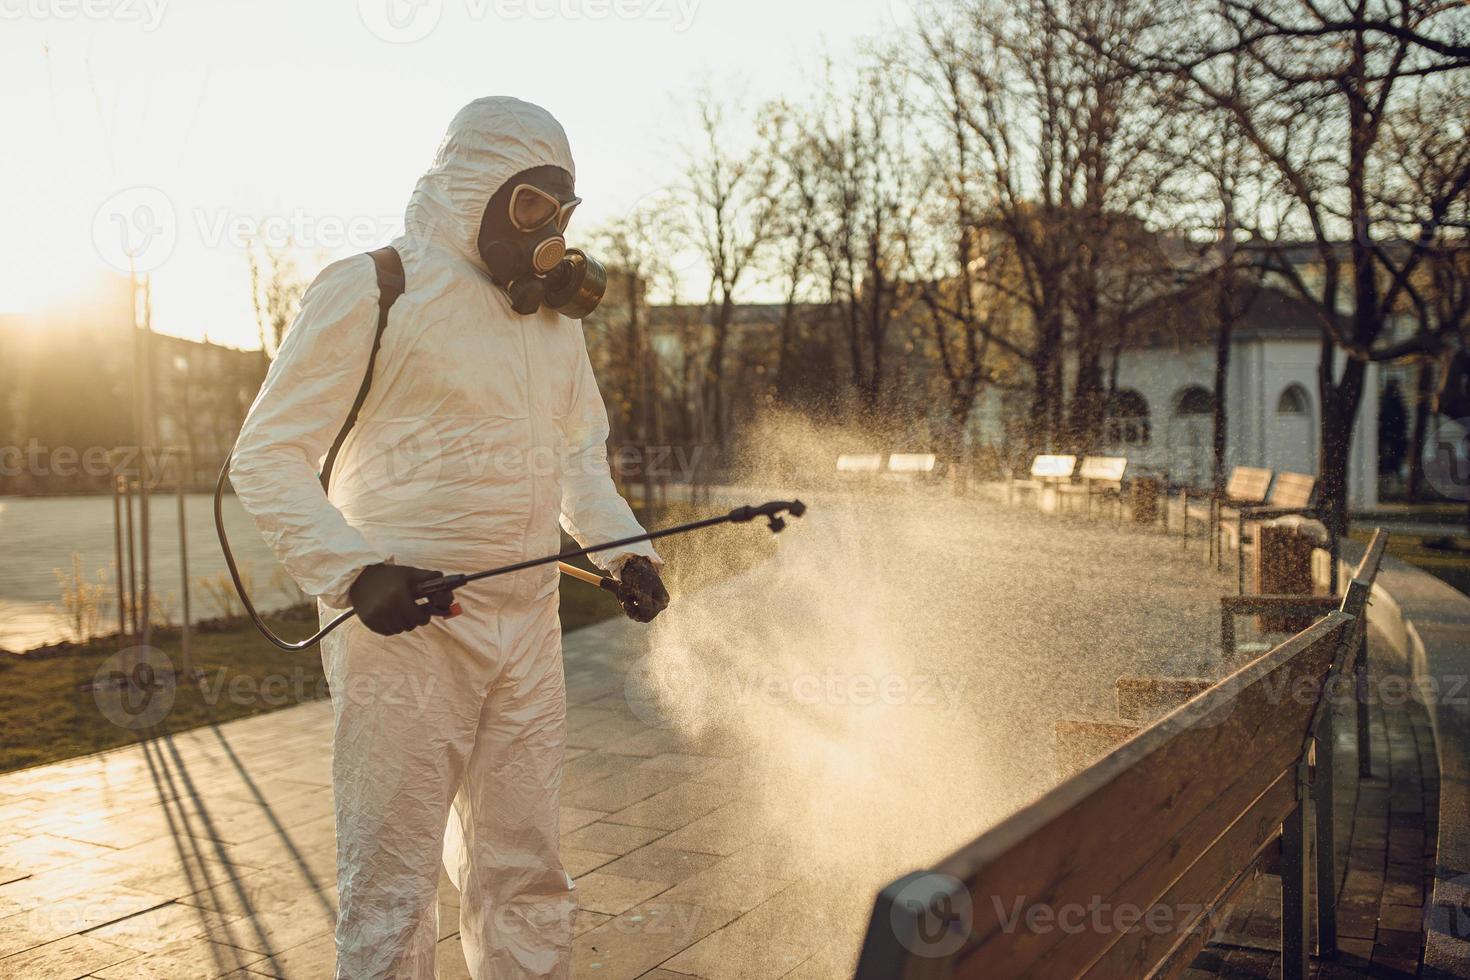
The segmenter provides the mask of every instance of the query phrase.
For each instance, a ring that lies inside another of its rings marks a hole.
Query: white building
[[[1243,465],[1316,475],[1320,416],[1317,371],[1322,348],[1320,323],[1314,307],[1269,285],[1258,290],[1233,329],[1226,389],[1226,468]],[[1207,486],[1211,483],[1213,390],[1215,365],[1214,338],[1205,330],[1160,329],[1119,352],[1116,365],[1117,395],[1110,408],[1102,453],[1129,457],[1131,473],[1157,473],[1178,484]],[[1355,509],[1376,507],[1378,500],[1377,447],[1379,368],[1369,365],[1353,436],[1349,472],[1349,504]],[[978,407],[972,435],[979,444],[995,440],[1001,413],[996,397]]]

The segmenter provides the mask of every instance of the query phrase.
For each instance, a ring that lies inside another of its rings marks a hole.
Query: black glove
[[[620,571],[620,584],[617,595],[627,616],[638,622],[649,622],[668,606],[669,595],[663,584],[657,569],[649,559],[643,556],[633,556],[626,560]]]
[[[390,564],[376,564],[365,567],[349,590],[349,596],[359,619],[372,631],[385,636],[390,636],[416,629],[428,623],[432,615],[449,615],[454,596],[451,591],[437,592],[427,597],[427,604],[421,605],[415,600],[415,589],[421,583],[442,576],[440,572]]]

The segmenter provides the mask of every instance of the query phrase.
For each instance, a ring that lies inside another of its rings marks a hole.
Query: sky
[[[99,275],[128,269],[127,241],[136,267],[150,275],[153,325],[157,331],[244,347],[258,346],[245,247],[254,236],[295,241],[307,276],[330,260],[387,243],[401,226],[403,206],[457,108],[478,96],[506,93],[543,104],[561,119],[572,141],[583,205],[573,229],[588,230],[677,179],[689,97],[702,83],[737,94],[744,103],[804,90],[823,52],[841,56],[860,38],[884,34],[914,15],[904,0],[195,0],[0,0],[0,216],[0,312],[32,311],[84,293]]]

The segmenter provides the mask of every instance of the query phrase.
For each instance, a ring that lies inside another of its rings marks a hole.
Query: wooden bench
[[[1068,454],[1040,454],[1035,457],[1031,465],[1028,478],[1013,478],[1009,481],[1008,492],[1008,501],[1013,502],[1018,491],[1036,491],[1039,497],[1044,489],[1070,483],[1077,466],[1077,456]]]
[[[1234,660],[1233,614],[1303,612],[1321,616],[1338,609],[1353,618],[1355,629],[1345,661],[1354,673],[1360,775],[1371,776],[1366,680],[1366,607],[1388,538],[1388,534],[1379,528],[1353,574],[1350,585],[1342,598],[1302,596],[1225,596],[1222,600],[1222,669],[1228,672],[1244,666]],[[1063,772],[1078,772],[1120,743],[1136,735],[1142,728],[1211,688],[1215,682],[1209,678],[1170,676],[1123,676],[1116,681],[1117,720],[1065,719],[1057,724],[1059,766]],[[1319,881],[1337,881],[1333,858],[1333,801],[1330,795],[1331,772],[1323,771],[1312,788],[1319,818],[1316,822]],[[1319,906],[1319,933],[1330,940],[1323,948],[1330,950],[1335,942],[1335,907]],[[1338,684],[1334,698],[1344,693]]]
[[[911,481],[932,478],[936,473],[938,463],[936,455],[932,453],[891,453],[888,458],[884,474],[884,478]]]
[[[876,477],[882,469],[883,463],[883,455],[878,453],[867,453],[863,454],[839,454],[836,463],[836,470],[839,474]]]
[[[1058,491],[1064,495],[1061,499],[1071,496],[1082,496],[1084,500],[1084,513],[1091,514],[1091,500],[1096,496],[1115,499],[1117,506],[1117,519],[1121,524],[1123,505],[1123,480],[1128,464],[1127,457],[1086,456],[1077,470],[1078,483],[1058,485]]]
[[[1356,602],[1361,601],[1365,609],[1389,539],[1389,532],[1378,527],[1354,572],[1341,601],[1332,596],[1280,595],[1238,595],[1221,597],[1220,655],[1224,663],[1230,664],[1237,657],[1235,618],[1244,615],[1299,614],[1320,615],[1333,608],[1354,611]],[[1359,774],[1371,778],[1372,770],[1368,715],[1366,621],[1360,615],[1352,670],[1354,682]]]
[[[1201,518],[1209,532],[1209,557],[1215,558],[1215,549],[1218,542],[1218,509],[1222,506],[1257,506],[1265,503],[1272,481],[1273,470],[1253,467],[1238,466],[1233,468],[1222,495],[1214,490],[1184,489],[1181,494],[1183,516],[1181,523],[1182,544],[1187,545],[1190,516]],[[1200,502],[1192,508],[1192,501]]]
[[[1312,799],[1330,827],[1332,713],[1326,696],[1352,647],[1355,617],[1336,611],[1134,734],[1115,749],[936,865],[891,882],[877,897],[856,972],[859,980],[908,978],[1131,977],[1180,975],[1206,942],[1231,896],[1264,869],[1281,873],[1283,977],[1292,980],[1307,976],[1311,872],[1319,881],[1318,930],[1324,952],[1335,949],[1335,877],[1323,876],[1323,861],[1310,862]]]
[[[1315,516],[1317,512],[1313,502],[1317,479],[1312,475],[1284,472],[1276,476],[1267,500],[1260,504],[1228,502],[1217,508],[1214,531],[1221,536],[1226,522],[1233,522],[1236,530],[1236,545],[1238,592],[1243,593],[1245,584],[1244,549],[1249,524],[1290,516]],[[1222,555],[1224,543],[1222,539],[1214,549],[1217,556]],[[1337,551],[1335,539],[1329,543],[1334,559]]]

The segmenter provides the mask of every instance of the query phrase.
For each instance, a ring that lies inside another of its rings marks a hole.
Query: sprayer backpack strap
[[[320,479],[324,490],[328,489],[331,474],[338,454],[349,433],[354,426],[371,387],[377,357],[388,321],[389,310],[406,288],[406,278],[401,258],[393,247],[389,246],[366,253],[373,261],[380,293],[378,317],[374,339],[366,371],[352,406],[324,461]]]

